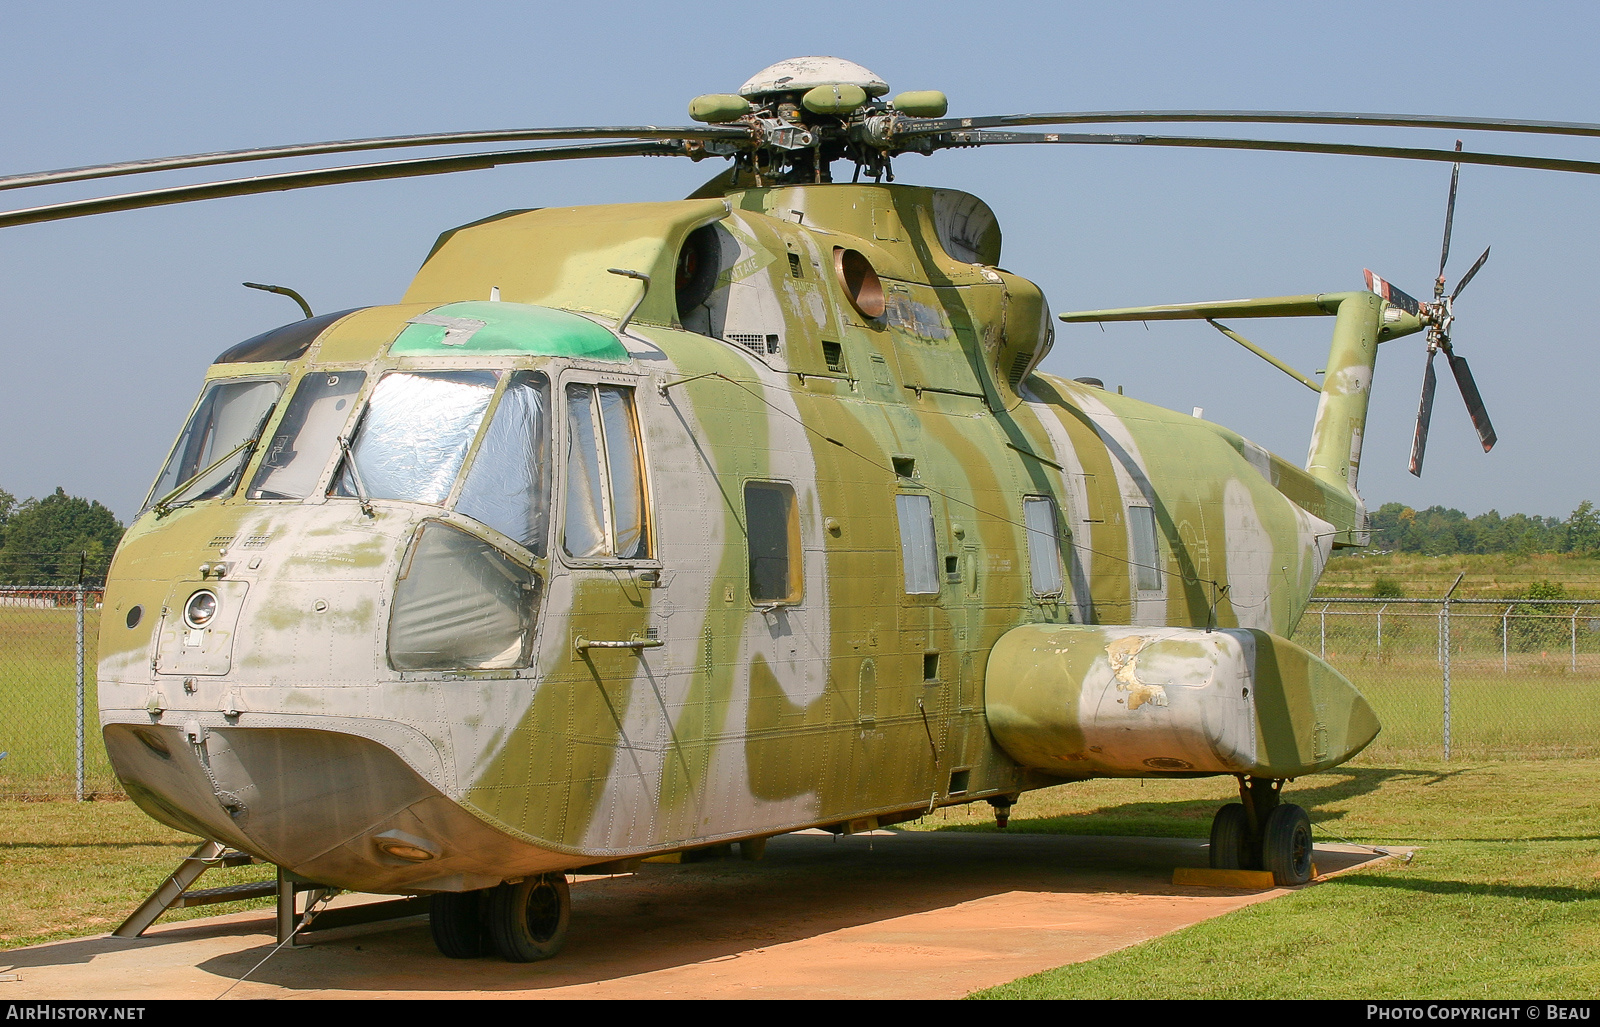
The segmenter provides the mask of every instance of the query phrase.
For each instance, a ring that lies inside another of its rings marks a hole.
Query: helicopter
[[[894,183],[894,160],[963,146],[1141,145],[1281,149],[1600,173],[1600,164],[1480,153],[1275,141],[1014,131],[1021,126],[1152,121],[1407,125],[1600,135],[1597,126],[1309,112],[1114,112],[951,118],[941,92],[900,92],[858,64],[814,56],[775,63],[738,90],[691,101],[692,125],[510,130],[357,140],[159,159],[0,178],[3,189],[286,157],[442,144],[577,139],[575,144],[282,173],[0,212],[0,227],[212,198],[545,161],[664,154],[728,166],[684,201],[506,211],[443,233],[399,302],[306,317],[221,352],[108,575],[97,672],[103,741],[127,794],[155,819],[340,889],[432,896],[432,937],[445,956],[553,957],[570,929],[568,876],[735,844],[756,859],[768,838],[800,829],[871,831],[961,803],[988,802],[1000,824],[1023,791],[1099,777],[1235,776],[1241,795],[1212,821],[1211,864],[1269,870],[1282,885],[1309,881],[1313,839],[1306,810],[1279,798],[1283,782],[1349,761],[1378,735],[1379,720],[1346,676],[1289,638],[1331,553],[1368,541],[1357,481],[1371,378],[1380,343],[1425,331],[1430,355],[1412,461],[1419,473],[1435,385],[1431,358],[1443,350],[1487,450],[1494,430],[1450,331],[1462,282],[1425,304],[1374,275],[1365,291],[1069,313],[1061,321],[1204,319],[1255,349],[1218,318],[1332,316],[1332,348],[1315,419],[1303,467],[1217,424],[1039,370],[1057,329],[1039,287],[1000,267],[1001,231],[988,204],[966,192]]]

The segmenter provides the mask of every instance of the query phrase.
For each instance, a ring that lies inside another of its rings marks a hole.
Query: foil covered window
[[[580,558],[644,559],[649,555],[645,515],[644,477],[631,389],[608,385],[569,384],[565,391],[567,418],[565,502],[563,545],[568,555]]]
[[[905,588],[907,594],[937,594],[940,590],[937,564],[938,559],[933,522],[931,500],[925,495],[896,494],[896,503],[901,539]]]
[[[528,663],[531,633],[539,598],[538,579],[532,572],[516,564],[482,540],[439,522],[427,521],[421,527],[396,584],[388,638],[390,664],[397,670],[494,670],[524,666]]]
[[[181,495],[171,497],[174,502],[211,498],[231,492],[252,452],[248,442],[258,437],[283,391],[282,381],[259,380],[225,381],[210,385],[180,436],[143,509],[148,508],[193,477]]]
[[[276,431],[267,448],[247,494],[250,499],[304,499],[314,491],[334,451],[337,438],[350,420],[355,400],[365,380],[365,373],[360,371],[312,372],[302,378]]]
[[[540,556],[545,556],[550,497],[550,401],[548,380],[541,374],[523,372],[513,376],[496,407],[455,506],[458,511],[510,537]]]
[[[491,370],[418,373],[395,372],[385,375],[374,389],[350,450],[357,474],[342,465],[332,494],[347,497],[358,497],[357,478],[368,499],[382,499],[444,505],[493,395],[498,378]]]
[[[1033,593],[1040,596],[1059,596],[1062,592],[1063,584],[1056,513],[1053,500],[1047,497],[1027,497],[1024,501],[1025,524],[1027,531],[1028,547]]]

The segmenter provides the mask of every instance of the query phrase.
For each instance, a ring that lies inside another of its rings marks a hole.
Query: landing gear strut
[[[1247,778],[1239,777],[1241,802],[1224,805],[1214,817],[1210,841],[1210,865],[1217,869],[1265,870],[1271,872],[1277,886],[1304,885],[1311,879],[1313,843],[1308,813],[1299,806],[1278,801],[1283,781],[1263,778]]]

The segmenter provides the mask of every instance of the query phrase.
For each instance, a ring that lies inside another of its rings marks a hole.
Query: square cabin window
[[[1033,594],[1040,596],[1060,596],[1063,586],[1056,513],[1053,500],[1047,497],[1026,497],[1024,503],[1025,519]]]
[[[896,503],[902,548],[905,588],[906,594],[937,594],[940,590],[938,574],[938,557],[930,497],[923,495],[896,494]]]
[[[744,490],[749,566],[749,590],[752,604],[789,603],[798,603],[802,594],[799,521],[795,493],[789,484],[776,482],[748,482]]]
[[[1140,591],[1154,591],[1162,588],[1162,571],[1160,550],[1153,508],[1132,505],[1128,509],[1136,589]]]

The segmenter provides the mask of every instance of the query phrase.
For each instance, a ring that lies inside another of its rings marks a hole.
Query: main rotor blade
[[[0,190],[11,189],[177,169],[326,154],[397,148],[574,138],[677,139],[718,139],[747,140],[750,136],[747,129],[718,126],[668,127],[652,126],[612,127],[586,127],[492,130],[381,137],[235,150],[149,159],[0,177]]]
[[[1450,297],[1451,302],[1459,296],[1481,267],[1485,264],[1491,248],[1487,248],[1458,283]]]
[[[642,140],[635,141],[436,157],[294,172],[163,189],[0,212],[0,228],[127,210],[210,199],[349,183],[394,179],[486,169],[501,165],[599,157],[650,155],[687,155],[683,142],[670,140]]]
[[[1075,112],[1006,115],[966,118],[919,119],[896,132],[904,136],[919,136],[956,130],[1060,124],[1120,123],[1213,123],[1314,124],[1436,128],[1600,137],[1600,124],[1425,115],[1407,115],[1363,113],[1273,111],[1133,110],[1127,111]]]
[[[1430,349],[1427,360],[1423,385],[1410,459],[1409,470],[1415,476],[1420,478],[1431,417],[1431,413],[1436,386],[1436,377],[1433,366],[1435,350]]]
[[[1466,360],[1447,350],[1446,355],[1455,378],[1484,451],[1489,452],[1497,442],[1497,438]]]
[[[1460,165],[1458,161],[1453,167],[1448,197],[1442,249],[1437,281],[1436,300],[1442,293],[1445,267],[1448,257],[1453,220],[1453,216],[1460,170]],[[1459,153],[1462,149],[1462,141],[1458,139],[1454,149]]]
[[[958,131],[933,139],[933,149],[1019,144],[1133,145],[1335,154],[1463,163],[1592,174],[1600,174],[1600,162],[1477,152],[1344,144],[1208,137],[1151,136],[1133,134],[1029,133]]]

